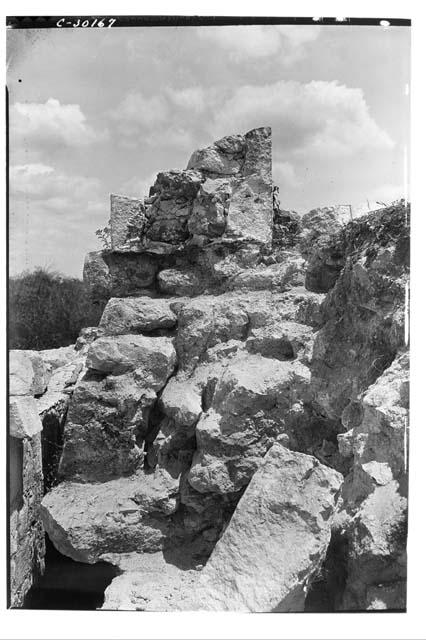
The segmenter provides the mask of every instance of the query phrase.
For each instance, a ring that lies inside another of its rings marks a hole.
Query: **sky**
[[[409,136],[410,31],[408,27],[257,25],[225,27],[144,27],[101,29],[10,30],[7,34],[9,109],[9,204],[10,274],[40,266],[81,278],[85,253],[102,248],[94,232],[108,223],[110,193],[118,193],[136,197],[147,195],[158,171],[185,167],[192,152],[227,134],[244,133],[257,126],[272,126],[273,177],[280,190],[281,207],[304,213],[315,207],[351,203],[356,209],[374,208],[376,202],[390,202],[405,195],[404,163]]]

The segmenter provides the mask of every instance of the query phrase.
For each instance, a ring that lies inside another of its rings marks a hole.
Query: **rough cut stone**
[[[77,356],[67,364],[54,369],[48,384],[46,392],[36,400],[39,415],[41,415],[46,411],[54,407],[59,402],[68,402],[76,384],[80,378],[84,373],[85,356],[76,352]]]
[[[187,169],[195,169],[209,176],[234,176],[241,172],[244,160],[246,142],[243,136],[229,136],[214,143],[210,146],[196,151],[190,156]]]
[[[98,484],[87,484],[63,482],[44,497],[41,507],[41,515],[44,526],[52,542],[61,553],[79,562],[96,563],[105,553],[152,552],[161,549],[167,537],[169,525],[168,518],[176,509],[179,482],[171,477],[163,470],[158,470],[154,473],[146,474],[142,471],[132,477],[122,478]]]
[[[43,495],[43,478],[41,440],[40,433],[36,433],[32,438],[19,439],[11,437],[9,441],[10,467],[10,539],[10,589],[11,607],[16,608],[23,608],[26,595],[39,576],[44,573],[45,539],[45,534],[39,513],[41,500]]]
[[[92,301],[96,304],[104,302],[111,296],[111,279],[108,266],[103,251],[94,251],[87,254],[85,258],[83,272],[83,279],[89,290]]]
[[[254,268],[243,270],[230,280],[228,285],[230,289],[237,290],[258,290],[285,291],[295,286],[302,285],[304,281],[305,267],[303,259],[296,254],[291,254],[283,262],[266,267]]]
[[[349,547],[348,574],[342,607],[343,610],[364,610],[378,608],[391,608],[395,601],[394,597],[387,601],[386,588],[398,584],[397,609],[405,609],[406,555],[407,515],[407,498],[400,494],[398,482],[394,480],[382,486],[377,486],[364,502],[351,523],[347,534]],[[376,605],[377,590],[382,590],[381,606]]]
[[[190,297],[197,295],[202,291],[202,284],[197,276],[197,274],[191,271],[184,271],[170,268],[172,269],[165,269],[158,274],[158,285],[161,292],[167,295],[175,296]]]
[[[263,356],[280,360],[291,360],[298,358],[305,364],[309,364],[310,353],[313,341],[313,332],[311,328],[305,325],[293,322],[279,322],[281,323],[267,325],[261,328],[254,329],[249,336],[246,343],[248,351],[254,353],[258,353]]]
[[[165,383],[172,372],[176,363],[176,355],[171,338],[162,337],[153,337],[134,335],[126,335],[114,337],[102,337],[92,343],[89,348],[86,363],[88,368],[104,373],[118,375],[128,371],[137,369],[146,386],[150,386],[156,390],[160,389]]]
[[[149,218],[146,235],[148,240],[173,244],[183,243],[188,237],[187,223],[191,212],[193,203],[201,183],[202,176],[198,171],[186,170],[182,171],[173,170],[159,173],[152,190],[155,197],[147,211]]]
[[[112,251],[120,251],[128,249],[132,240],[138,242],[140,241],[140,235],[144,232],[147,221],[146,219],[144,203],[138,199],[120,195],[111,194],[110,198],[111,202],[110,222],[111,234],[111,247]]]
[[[9,353],[9,391],[10,395],[41,395],[46,389],[50,375],[40,355],[37,351],[25,350],[11,350]]]
[[[188,221],[188,228],[191,234],[196,235],[203,235],[211,238],[220,236],[224,233],[226,226],[226,221],[228,213],[229,201],[231,194],[231,187],[228,180],[220,179],[214,180],[207,178],[205,182],[201,184],[197,197],[195,200],[191,215]]]
[[[321,464],[313,457],[290,451],[277,443],[270,449],[240,501],[225,532],[217,544],[186,604],[181,608],[223,611],[282,612],[303,611],[305,596],[311,582],[321,566],[329,542],[332,521],[342,477],[338,472]]]
[[[37,401],[31,396],[11,396],[9,403],[9,435],[16,438],[31,438],[42,430],[42,424],[38,414]]]
[[[170,306],[165,300],[146,297],[139,298],[113,298],[109,300],[104,310],[100,323],[100,327],[104,330],[106,335],[113,335],[131,333],[149,332],[154,330],[172,328],[176,322],[176,315],[171,311]]]
[[[273,217],[272,204],[272,186],[257,175],[251,175],[233,184],[232,193],[229,204],[225,237],[237,240],[253,241],[266,245],[272,243],[272,221]]]
[[[202,399],[200,390],[193,385],[186,379],[179,380],[175,377],[168,382],[162,393],[160,400],[163,411],[166,415],[174,420],[178,425],[185,426],[190,426],[195,424],[202,412]]]
[[[178,318],[178,327],[176,341],[176,347],[180,368],[185,368],[189,366],[195,367],[198,360],[207,349],[221,342],[225,342],[232,339],[240,339],[246,336],[249,321],[248,314],[243,303],[236,298],[208,296],[200,296],[190,301],[174,302],[171,306]]]
[[[340,418],[345,407],[350,401],[355,400],[372,384],[391,363],[405,342],[405,302],[409,265],[408,229],[405,219],[404,207],[393,207],[357,220],[345,230],[346,244],[350,255],[334,287],[328,294],[322,305],[324,324],[317,333],[313,349],[312,368],[312,378],[315,401],[330,418]]]
[[[143,295],[146,288],[150,287],[154,284],[158,266],[156,261],[151,255],[126,253],[126,254],[114,253],[105,254],[104,259],[108,266],[110,287],[110,292],[109,296],[120,297],[134,295]]]
[[[43,361],[47,366],[52,371],[67,364],[77,357],[78,354],[73,345],[66,346],[52,349],[48,349],[42,350],[38,352]]]
[[[348,574],[341,608],[347,610],[388,609],[405,609],[407,502],[408,485],[406,444],[408,417],[408,354],[403,352],[363,395],[357,417],[352,420],[353,427],[345,434],[346,438],[339,438],[339,447],[344,449],[346,444],[350,444],[350,454],[354,456],[353,471],[345,480],[342,492],[345,509],[352,517],[345,534],[348,540]]]
[[[236,356],[225,368],[216,385],[210,407],[201,417],[196,428],[197,448],[187,480],[196,491],[224,494],[237,491],[247,485],[265,453],[279,435],[291,431],[299,413],[299,402],[306,398],[309,381],[309,370],[297,361],[289,363],[262,357],[258,355],[241,354]]]
[[[59,470],[61,478],[86,482],[103,481],[122,475],[127,475],[143,464],[143,441],[148,429],[149,410],[157,398],[153,388],[144,384],[145,376],[136,370],[125,374],[104,377],[88,372],[76,387],[71,400],[64,431],[64,444]]]
[[[264,179],[266,183],[271,183],[272,167],[272,132],[270,127],[258,127],[245,134],[246,148],[245,162],[243,169],[243,174],[247,176],[255,174],[259,174]]]

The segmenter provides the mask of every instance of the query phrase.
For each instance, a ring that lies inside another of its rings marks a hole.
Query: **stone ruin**
[[[120,573],[106,590],[104,608],[161,611],[184,610],[287,611],[405,609],[407,478],[404,445],[407,423],[408,356],[404,338],[405,290],[409,268],[407,210],[401,203],[352,221],[338,206],[314,210],[302,217],[281,209],[271,177],[271,129],[262,127],[243,135],[228,136],[192,154],[186,170],[161,172],[144,200],[111,195],[110,246],[87,256],[83,272],[94,302],[103,310],[99,327],[84,329],[75,348],[67,347],[65,362],[51,353],[12,352],[12,358],[40,358],[51,376],[33,400],[33,376],[25,388],[24,401],[31,404],[36,428],[20,427],[17,405],[11,402],[11,434],[28,448],[59,435],[59,451],[41,504],[41,475],[37,472],[35,535],[27,543],[43,567],[42,527],[61,554],[91,565],[102,560],[115,565]],[[28,529],[21,505],[12,512],[13,529],[24,548],[21,531]],[[30,583],[17,576],[11,591],[23,593]],[[51,461],[52,451],[45,447],[45,462]]]
[[[84,276],[92,292],[93,299],[103,305],[109,297],[150,295],[155,296],[193,296],[244,288],[247,280],[259,278],[251,269],[277,262],[272,255],[274,217],[270,128],[258,128],[246,134],[225,137],[207,148],[196,151],[191,157],[186,170],[173,170],[159,173],[148,197],[140,200],[118,195],[111,195],[110,244],[106,251],[90,253],[85,260]],[[286,263],[265,272],[264,276],[275,290],[279,290],[287,274],[287,270],[302,261],[295,256],[286,256]]]

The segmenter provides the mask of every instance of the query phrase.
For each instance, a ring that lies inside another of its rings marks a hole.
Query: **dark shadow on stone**
[[[42,448],[42,460],[44,484],[44,493],[46,493],[58,483],[58,474],[60,459],[62,454],[63,446],[64,425],[66,420],[67,410],[60,414],[52,410],[46,412],[42,420],[43,427],[41,436]]]
[[[339,611],[345,589],[347,578],[347,539],[338,532],[332,534],[324,563],[319,574],[312,584],[307,595],[305,603],[305,612],[334,612]]]
[[[46,546],[45,569],[44,575],[40,577],[27,594],[22,608],[27,609],[66,610],[95,610],[103,605],[105,589],[120,572],[117,568],[106,562],[99,562],[95,564],[87,564],[74,561],[58,552],[46,535]]]

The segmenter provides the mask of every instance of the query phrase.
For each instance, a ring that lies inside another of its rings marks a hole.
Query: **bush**
[[[42,268],[37,268],[32,272],[25,272],[9,279],[9,349],[33,349],[37,350],[65,346],[74,343],[83,327],[97,325],[99,320],[100,311],[92,305],[85,284],[77,278],[66,277]]]

